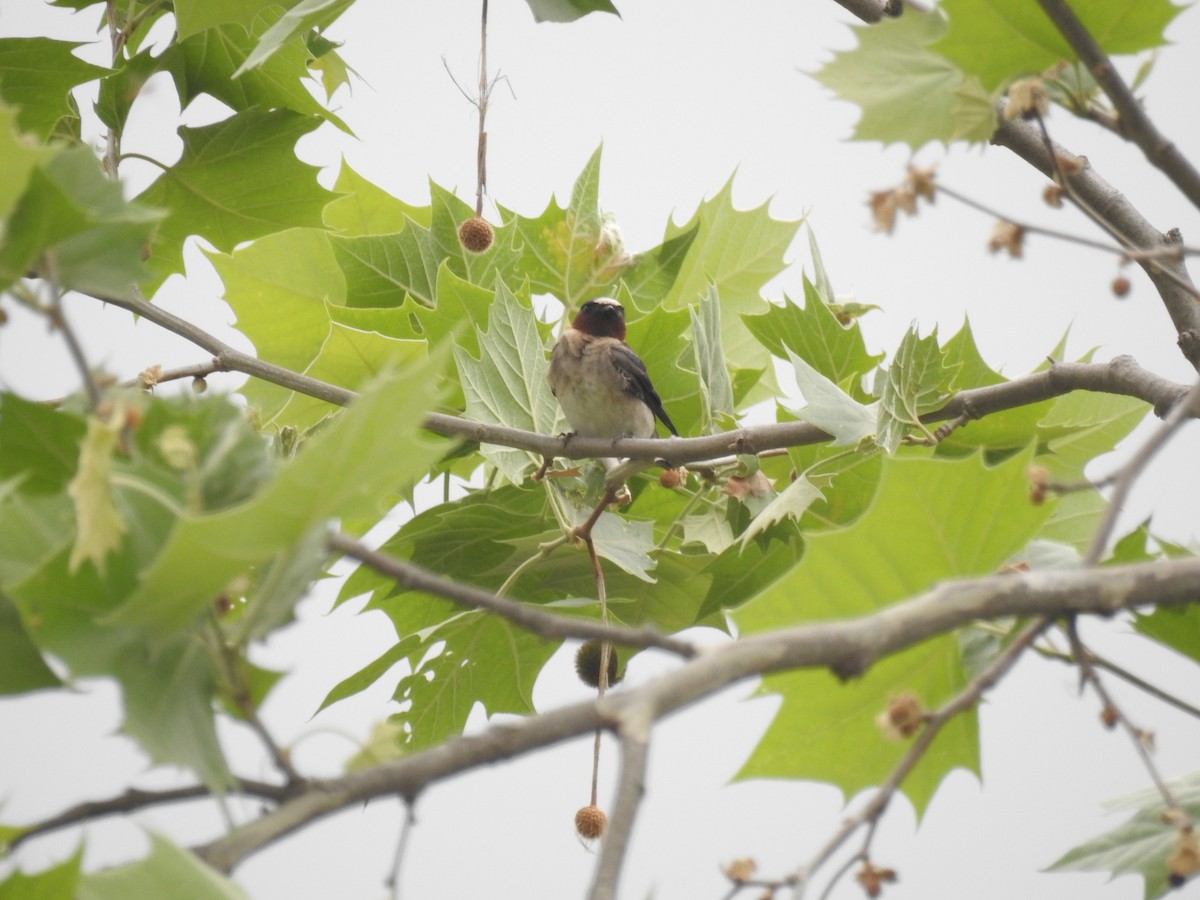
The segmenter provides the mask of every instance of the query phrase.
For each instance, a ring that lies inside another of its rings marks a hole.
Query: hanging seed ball
[[[597,839],[603,835],[607,821],[605,813],[595,805],[589,805],[578,810],[575,816],[575,826],[578,834],[582,837],[589,840]]]
[[[1131,288],[1130,280],[1122,275],[1115,277],[1111,284],[1112,293],[1118,298],[1123,298],[1127,296]]]
[[[592,639],[587,641],[579,647],[575,659],[575,667],[580,680],[588,686],[595,688],[599,686],[599,680],[602,646],[600,641]],[[618,672],[619,663],[616,648],[610,648],[608,662],[608,685],[613,686],[620,682],[621,678]]]
[[[466,220],[460,225],[458,233],[460,241],[467,250],[476,253],[482,253],[492,245],[494,238],[494,231],[493,226],[481,217],[476,216]]]

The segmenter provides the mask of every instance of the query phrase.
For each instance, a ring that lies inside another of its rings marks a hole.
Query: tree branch
[[[221,871],[230,871],[247,857],[317,819],[376,797],[399,794],[412,802],[425,788],[452,775],[524,754],[602,728],[616,729],[642,715],[653,721],[746,678],[796,668],[827,668],[843,679],[860,675],[881,658],[976,621],[1002,618],[1088,614],[1110,615],[1124,609],[1149,605],[1168,607],[1200,603],[1200,557],[1092,570],[1053,571],[1001,575],[939,584],[920,596],[857,619],[809,624],[754,636],[702,651],[695,659],[641,687],[608,693],[603,698],[562,708],[511,724],[494,725],[480,734],[457,737],[431,749],[332,780],[311,783],[277,809],[196,850],[203,859]]]
[[[150,807],[213,796],[210,788],[204,784],[162,791],[149,791],[132,788],[117,796],[104,800],[80,803],[56,815],[27,826],[2,848],[7,853],[11,853],[26,841],[47,833],[109,816],[129,813]],[[268,800],[278,803],[294,793],[293,787],[275,785],[248,779],[237,779],[235,792]]]
[[[620,876],[637,812],[643,797],[652,722],[645,707],[635,707],[630,715],[623,718],[618,728],[621,753],[621,768],[613,812],[596,869],[589,900],[615,900]]]
[[[1181,245],[1179,232],[1160,233],[1114,188],[1102,178],[1083,160],[1080,170],[1068,177],[1071,187],[1096,215],[1133,248],[1153,252],[1147,257],[1133,256],[1155,286],[1167,309],[1177,333],[1180,348],[1190,363],[1200,372],[1200,305],[1195,301],[1196,291],[1181,257],[1173,259],[1157,251]],[[1050,178],[1056,177],[1057,168],[1039,130],[1028,123],[1017,120],[1008,121],[1001,117],[991,142],[1008,149]],[[1053,145],[1055,155],[1073,159],[1078,157],[1058,145]]]
[[[1149,162],[1164,173],[1196,207],[1200,209],[1200,173],[1169,139],[1160,133],[1108,57],[1075,15],[1065,0],[1038,0],[1039,5],[1088,69],[1117,110],[1120,133],[1139,147]]]
[[[336,533],[329,537],[330,549],[363,563],[407,588],[436,595],[472,609],[483,609],[494,613],[538,636],[557,639],[576,638],[583,640],[594,639],[626,646],[662,649],[686,659],[696,656],[697,648],[688,642],[665,635],[646,625],[635,628],[609,625],[590,620],[552,614],[532,606],[468,585],[456,582],[409,563],[402,562],[377,551],[373,551],[347,535]]]

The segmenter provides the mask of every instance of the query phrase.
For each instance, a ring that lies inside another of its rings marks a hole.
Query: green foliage
[[[250,662],[250,648],[275,636],[328,566],[331,528],[364,535],[409,502],[379,535],[388,554],[557,615],[599,618],[596,580],[587,553],[565,538],[593,511],[602,467],[587,462],[534,484],[528,476],[541,461],[522,449],[436,440],[421,428],[430,411],[552,435],[564,428],[545,376],[558,306],[566,318],[591,297],[616,296],[628,309],[628,343],[642,354],[670,415],[686,435],[735,429],[772,390],[776,367],[793,371],[802,401],[774,407],[779,421],[809,421],[832,439],[763,460],[749,455],[706,465],[672,489],[645,473],[630,479],[630,504],[599,514],[593,533],[612,621],[674,632],[699,625],[748,633],[872,613],[952,578],[980,576],[1049,548],[1068,556],[1089,541],[1105,501],[1086,489],[1037,506],[1029,502],[1025,468],[1033,462],[1061,481],[1076,481],[1145,417],[1144,402],[1100,393],[1068,395],[973,421],[938,442],[921,420],[958,391],[1006,382],[980,355],[968,323],[945,344],[913,326],[891,353],[869,352],[857,319],[873,306],[837,299],[810,231],[814,270],[801,305],[762,293],[781,271],[800,224],[734,205],[732,177],[684,223],[667,222],[657,247],[627,248],[615,216],[599,208],[602,150],[586,159],[565,206],[552,196],[537,216],[500,209],[493,246],[477,254],[460,245],[457,229],[475,210],[447,188],[430,183],[427,198],[397,199],[344,164],[331,191],[295,153],[297,141],[325,123],[345,127],[302,83],[320,58],[330,93],[347,75],[324,32],[351,0],[175,0],[175,38],[159,56],[137,47],[164,10],[137,0],[118,12],[138,17],[110,70],[81,63],[71,45],[40,38],[0,41],[0,287],[34,306],[22,280],[34,271],[55,287],[113,299],[150,295],[168,275],[183,273],[184,243],[199,238],[241,332],[262,360],[359,393],[347,411],[279,384],[251,378],[237,397],[159,397],[108,386],[98,409],[78,395],[54,407],[0,394],[0,694],[53,689],[93,675],[117,681],[125,704],[122,728],[156,764],[188,767],[217,792],[233,784],[215,724],[220,716],[248,719],[282,676]],[[985,140],[993,127],[993,90],[1065,54],[1034,13],[980,0],[948,0],[940,10],[858,29],[859,47],[837,55],[816,77],[864,110],[855,137],[920,146],[929,140]],[[329,689],[323,707],[385,680],[398,704],[351,769],[429,746],[462,731],[471,712],[532,714],[532,687],[556,647],[496,616],[413,590],[362,566],[344,582],[338,603],[362,596],[393,625],[395,644]],[[779,712],[738,776],[826,779],[848,795],[885,778],[906,748],[885,743],[874,723],[890,699],[911,692],[932,708],[962,689],[994,644],[948,633],[881,661],[845,685],[826,672],[787,672],[764,679],[760,692],[781,697]],[[149,77],[169,70],[181,109],[203,93],[229,107],[225,119],[179,130],[183,152],[131,203],[90,152],[64,138],[78,122],[70,89],[98,79],[96,115],[121,133]],[[81,896],[239,896],[237,889],[182,850],[155,836],[146,861],[81,877],[78,857],[38,876],[15,875],[0,885],[0,898],[35,889]],[[978,725],[973,713],[956,717],[902,787],[920,812],[952,768],[979,769]],[[1111,53],[1157,46],[1174,7],[1126,0],[1089,7],[1085,19]],[[1200,661],[1200,621],[1194,609],[1138,616],[1141,633]],[[603,0],[528,0],[539,21],[566,21],[615,7]],[[1113,563],[1182,551],[1149,542],[1147,527],[1119,544]],[[1126,863],[1096,843],[1059,863],[1124,871]],[[1163,826],[1134,866],[1161,885]],[[1000,18],[1012,40],[979,40]],[[413,485],[445,478],[441,500]],[[1112,853],[1135,839],[1122,831]]]
[[[1168,880],[1170,859],[1178,852],[1183,835],[1179,826],[1167,820],[1161,794],[1154,788],[1105,804],[1112,810],[1133,810],[1133,815],[1127,822],[1069,851],[1049,867],[1053,871],[1105,871],[1114,876],[1130,873],[1143,875],[1144,880],[1144,897],[1148,900],[1169,896],[1173,890]],[[1200,773],[1193,773],[1168,785],[1186,817],[1193,822],[1200,818]]]

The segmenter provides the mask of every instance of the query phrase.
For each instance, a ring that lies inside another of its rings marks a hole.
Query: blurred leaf
[[[445,446],[426,437],[420,428],[425,412],[437,400],[436,380],[441,361],[433,359],[382,375],[360,394],[356,402],[309,442],[253,500],[225,512],[184,517],[171,534],[163,551],[143,574],[138,588],[111,618],[112,623],[134,625],[160,633],[185,627],[236,577],[296,543],[317,524],[332,517],[354,518],[380,514],[381,498],[389,497],[397,485],[417,480]],[[428,385],[427,389],[413,390],[413,384]]]
[[[369,768],[378,764],[402,758],[405,754],[403,744],[404,730],[402,725],[390,720],[375,723],[367,740],[354,755],[347,759],[344,765],[344,770],[347,774]]]
[[[0,168],[0,237],[10,226],[6,222],[25,190],[36,167],[50,158],[54,151],[49,148],[36,146],[32,141],[20,135],[18,131],[18,111],[0,102],[0,159],[4,159],[4,166]]]
[[[45,662],[38,647],[34,644],[25,628],[15,607],[7,598],[0,594],[0,695],[19,694],[46,688],[57,687],[63,684]],[[4,889],[0,885],[0,900],[5,897]]]
[[[963,72],[978,76],[984,88],[991,91],[1013,78],[1046,70],[1061,61],[1075,60],[1074,52],[1043,11],[1034,4],[1015,4],[994,0],[946,0],[940,7],[950,23],[945,35],[931,45],[931,49],[959,67]],[[1105,53],[1117,55],[1135,53],[1165,44],[1164,29],[1182,9],[1167,0],[1109,0],[1109,2],[1073,4],[1072,8],[1084,27]]]
[[[739,539],[740,547],[745,548],[751,539],[762,533],[769,527],[789,516],[798,521],[811,504],[822,497],[821,492],[805,477],[797,477],[760,512],[754,518]]]
[[[66,147],[31,172],[27,188],[11,217],[22,226],[0,233],[0,286],[5,286],[37,267],[43,277],[52,278],[60,290],[74,289],[95,294],[124,297],[133,296],[134,284],[148,274],[142,262],[143,253],[161,213],[123,199],[120,185],[106,178],[90,149]]]
[[[78,471],[67,487],[67,492],[74,504],[76,516],[76,536],[69,563],[70,568],[73,572],[85,561],[90,561],[103,573],[107,555],[119,546],[126,527],[114,504],[111,491],[112,456],[116,447],[120,424],[114,425],[93,416],[88,419],[88,430],[81,447]],[[119,415],[123,421],[123,410]]]
[[[269,111],[249,110],[204,127],[182,127],[177,130],[184,143],[183,155],[139,196],[143,201],[169,210],[152,245],[151,265],[161,279],[182,268],[182,244],[189,235],[199,235],[225,253],[238,243],[295,226],[320,226],[322,209],[334,195],[317,185],[317,168],[298,161],[293,150],[296,141],[319,125],[321,120],[285,110]]]
[[[135,897],[172,897],[190,900],[248,900],[247,895],[235,883],[202,862],[192,853],[179,847],[157,834],[150,833],[151,850],[149,855],[140,861],[85,875],[80,880],[76,900],[128,900]]]
[[[26,400],[14,394],[0,393],[0,482],[19,475],[22,491],[46,494],[62,491],[77,469],[80,448],[87,428],[82,417],[54,409],[47,405]]]
[[[34,874],[27,874],[18,870],[0,882],[0,900],[75,900],[82,869],[83,849],[80,845],[71,856],[62,862]],[[0,838],[0,848],[4,841]]]
[[[61,118],[78,115],[69,97],[71,89],[77,85],[100,78],[110,70],[84,62],[71,52],[81,45],[77,43],[57,41],[41,37],[18,38],[0,38],[0,98],[17,109],[17,122],[20,129],[31,132],[43,141],[47,139]]]
[[[1165,807],[1158,789],[1151,789],[1106,805],[1113,809],[1134,809],[1134,814],[1127,822],[1074,848],[1051,865],[1048,871],[1107,871],[1112,878],[1122,874],[1141,874],[1144,879],[1144,897],[1150,900],[1170,895],[1168,860],[1179,846],[1180,828],[1164,820]],[[1167,784],[1190,821],[1196,821],[1200,816],[1200,774],[1194,772]]]
[[[732,614],[743,633],[759,632],[805,622],[840,619],[867,614],[917,594],[944,579],[989,574],[1030,541],[1049,514],[1049,508],[1029,504],[1023,472],[1033,454],[1027,450],[994,467],[985,466],[980,455],[960,460],[887,457],[878,493],[868,510],[848,528],[807,535],[805,553],[797,566]],[[874,721],[891,697],[912,691],[930,708],[961,690],[967,681],[956,636],[946,634],[874,664],[862,678],[844,684],[825,671],[803,671],[766,677],[762,692],[782,695],[782,705],[763,739],[737,777],[784,777],[825,780],[836,784],[848,796],[885,778],[907,748],[886,743]],[[930,753],[905,781],[904,792],[922,812],[944,775],[956,766],[978,771],[978,735],[974,711],[955,720],[938,737]]]
[[[592,12],[608,12],[619,16],[617,9],[609,0],[526,0],[537,22],[569,22],[574,21]]]

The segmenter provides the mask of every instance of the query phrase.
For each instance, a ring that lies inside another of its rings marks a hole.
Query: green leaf
[[[286,12],[278,6],[263,10],[248,27],[234,23],[209,28],[180,41],[174,49],[177,62],[171,68],[179,94],[181,107],[185,108],[200,94],[208,94],[236,111],[255,109],[288,109],[306,115],[318,115],[328,120],[344,131],[349,131],[342,120],[327,110],[315,99],[302,82],[310,74],[308,70],[309,52],[305,41],[300,34],[289,35],[268,60],[256,67],[246,67],[247,59],[261,48],[263,40],[295,11]],[[346,6],[348,0],[337,0]]]
[[[884,356],[868,354],[858,322],[843,327],[816,287],[805,278],[805,304],[802,308],[789,301],[783,306],[768,305],[768,312],[761,315],[744,315],[741,320],[754,337],[775,356],[786,361],[789,350],[836,385],[844,385],[851,396],[860,401],[867,397],[860,385],[861,377],[875,368]]]
[[[572,22],[592,12],[606,12],[620,16],[615,6],[608,0],[526,0],[537,22]]]
[[[41,689],[59,686],[63,684],[45,662],[38,647],[32,641],[20,618],[18,611],[8,599],[0,593],[0,694],[7,695],[24,693]],[[6,895],[0,887],[0,900]]]
[[[910,429],[916,429],[927,437],[932,437],[920,421],[920,416],[937,408],[945,402],[958,369],[957,365],[946,361],[938,345],[936,328],[924,339],[920,338],[914,324],[905,335],[887,371],[880,398],[877,428],[877,440],[887,453],[894,453]]]
[[[129,113],[146,82],[154,75],[171,67],[177,57],[177,52],[173,47],[155,57],[149,49],[128,58],[122,58],[116,61],[114,71],[101,80],[99,94],[95,107],[96,114],[107,127],[123,133]]]
[[[853,139],[905,143],[915,150],[932,141],[948,142],[966,130],[974,141],[986,140],[994,129],[993,124],[977,131],[958,121],[957,116],[967,114],[974,120],[978,112],[970,108],[960,109],[958,92],[963,84],[963,74],[952,62],[930,50],[929,46],[947,31],[943,13],[907,10],[905,15],[853,28],[859,46],[851,50],[839,52],[813,76],[840,97],[860,107],[862,114],[854,130]]]
[[[77,85],[100,78],[110,71],[82,61],[73,54],[79,43],[57,41],[42,37],[0,38],[0,97],[8,104],[18,107],[17,122],[19,127],[45,141],[63,118],[79,118],[70,98],[70,90]]]
[[[875,410],[857,402],[827,378],[794,353],[789,348],[785,348],[791,360],[798,387],[806,405],[795,414],[798,418],[824,430],[834,438],[833,446],[856,445],[876,432],[877,416]]]
[[[793,481],[766,506],[751,522],[739,539],[740,546],[744,549],[751,540],[771,526],[787,517],[799,520],[811,504],[821,498],[822,494],[807,478],[799,477]]]
[[[6,222],[25,190],[36,167],[54,155],[51,149],[33,145],[31,141],[20,136],[18,132],[18,111],[0,102],[0,159],[4,159],[4,166],[0,168],[0,235],[11,227]]]
[[[696,368],[700,381],[701,415],[701,428],[706,432],[715,433],[723,422],[732,421],[734,414],[734,400],[732,386],[722,347],[720,311],[720,302],[715,288],[711,288],[699,301],[699,309],[689,308]]]
[[[797,566],[732,614],[742,632],[757,632],[805,622],[862,616],[926,590],[940,580],[988,574],[1025,546],[1048,516],[1049,509],[1028,504],[1024,470],[1033,454],[1028,450],[990,468],[979,455],[961,460],[886,457],[879,491],[869,509],[848,528],[808,535],[804,555]],[[946,700],[966,684],[959,643],[953,634],[923,643],[874,665],[862,678],[843,685],[827,672],[803,671],[765,678],[763,692],[781,694],[783,703],[773,723],[740,772],[739,777],[789,777],[832,781],[848,795],[884,780],[906,749],[886,743],[875,725],[875,718],[898,693],[913,692],[928,708]],[[974,712],[955,719],[933,744],[932,752],[906,780],[903,791],[922,811],[944,775],[956,766],[978,771],[978,736]]]
[[[406,708],[391,718],[405,730],[407,749],[418,750],[431,746],[451,735],[461,733],[474,706],[480,703],[488,716],[503,713],[526,714],[534,711],[531,694],[537,674],[559,644],[539,638],[499,617],[476,611],[452,618],[426,638],[417,652],[424,654],[436,643],[445,642],[440,652],[433,656],[422,655],[415,663],[412,674],[400,680],[394,697]]]
[[[0,900],[75,900],[81,873],[83,850],[81,845],[68,859],[35,874],[26,874],[18,870],[14,872],[0,883]]]
[[[232,77],[244,80],[269,62],[278,62],[280,50],[301,40],[303,35],[314,28],[325,28],[353,4],[354,0],[301,0],[283,14],[259,39]]]
[[[388,720],[375,723],[367,740],[354,755],[347,759],[344,765],[344,772],[348,774],[401,758],[406,754],[403,746],[404,730],[401,724]]]
[[[291,227],[320,226],[322,208],[334,196],[316,183],[316,168],[298,161],[293,150],[296,141],[319,125],[321,120],[284,110],[268,111],[253,110],[238,113],[215,124],[196,128],[184,126],[178,130],[184,144],[183,156],[139,196],[146,202],[169,210],[152,245],[151,264],[161,279],[182,268],[182,244],[189,235],[197,234],[225,253],[236,244]]]
[[[280,0],[174,0],[177,36],[182,41],[203,30],[230,24],[238,24],[248,29],[260,14],[280,4]]]
[[[321,521],[336,517],[353,519],[380,513],[381,502],[400,484],[415,481],[444,450],[444,444],[426,438],[420,427],[426,410],[437,401],[437,375],[442,362],[434,359],[384,374],[360,394],[355,403],[308,443],[252,501],[220,513],[184,517],[171,534],[163,551],[143,574],[137,590],[110,618],[114,624],[137,625],[160,633],[185,627],[236,577],[294,545]],[[427,385],[428,389],[414,390],[413,385]]]
[[[487,333],[476,330],[480,356],[477,360],[456,345],[454,356],[466,398],[466,416],[474,421],[511,426],[546,434],[551,433],[558,415],[557,406],[547,380],[548,364],[542,339],[536,327],[532,310],[521,305],[513,294],[501,282],[490,308]],[[512,483],[520,484],[536,458],[525,451],[485,443],[481,448],[485,457]]]
[[[127,900],[134,897],[173,897],[191,900],[248,900],[247,895],[235,883],[202,862],[192,853],[179,847],[157,834],[150,833],[151,850],[149,855],[141,861],[86,875],[80,881],[75,900]]]
[[[767,202],[751,210],[737,210],[733,203],[733,176],[716,195],[701,204],[690,221],[682,225],[669,222],[666,234],[667,241],[695,229],[698,234],[690,246],[678,276],[663,303],[670,309],[680,309],[697,302],[713,287],[721,299],[723,343],[727,364],[734,368],[765,368],[768,363],[766,356],[742,326],[740,316],[759,311],[763,306],[761,289],[785,268],[783,255],[797,233],[799,221],[777,220],[770,215]]]
[[[428,229],[431,222],[431,208],[412,206],[398,199],[364,178],[343,159],[339,173],[333,189],[339,196],[325,207],[324,222],[327,227],[343,234],[353,236],[387,234],[402,231],[405,227],[410,218]]]
[[[26,400],[14,394],[0,393],[0,482],[19,475],[22,491],[46,494],[62,491],[77,469],[79,449],[87,429],[83,417],[57,410],[47,405]]]
[[[1115,809],[1134,809],[1134,814],[1127,822],[1072,849],[1049,867],[1049,871],[1098,871],[1110,873],[1112,877],[1123,874],[1141,874],[1144,879],[1144,896],[1149,900],[1170,895],[1168,860],[1177,848],[1180,838],[1180,828],[1164,820],[1164,807],[1161,794],[1156,788],[1105,805]],[[1200,774],[1194,772],[1167,785],[1189,819],[1194,822],[1200,816]]]
[[[147,275],[141,259],[146,245],[161,214],[140,204],[125,202],[119,185],[105,177],[93,153],[83,148],[64,148],[30,174],[28,185],[11,218],[21,223],[20,229],[5,229],[0,238],[0,288],[38,268],[43,277],[53,278],[58,288],[124,297],[132,296],[134,283]]]
[[[950,23],[946,33],[929,48],[948,59],[966,73],[978,76],[984,88],[991,91],[1015,77],[1039,73],[1061,61],[1075,60],[1075,54],[1047,16],[1034,4],[1016,4],[1002,0],[947,0],[940,6]],[[1111,55],[1135,53],[1165,44],[1164,29],[1183,8],[1165,0],[1109,0],[1109,2],[1072,4],[1072,9],[1102,50]]]

